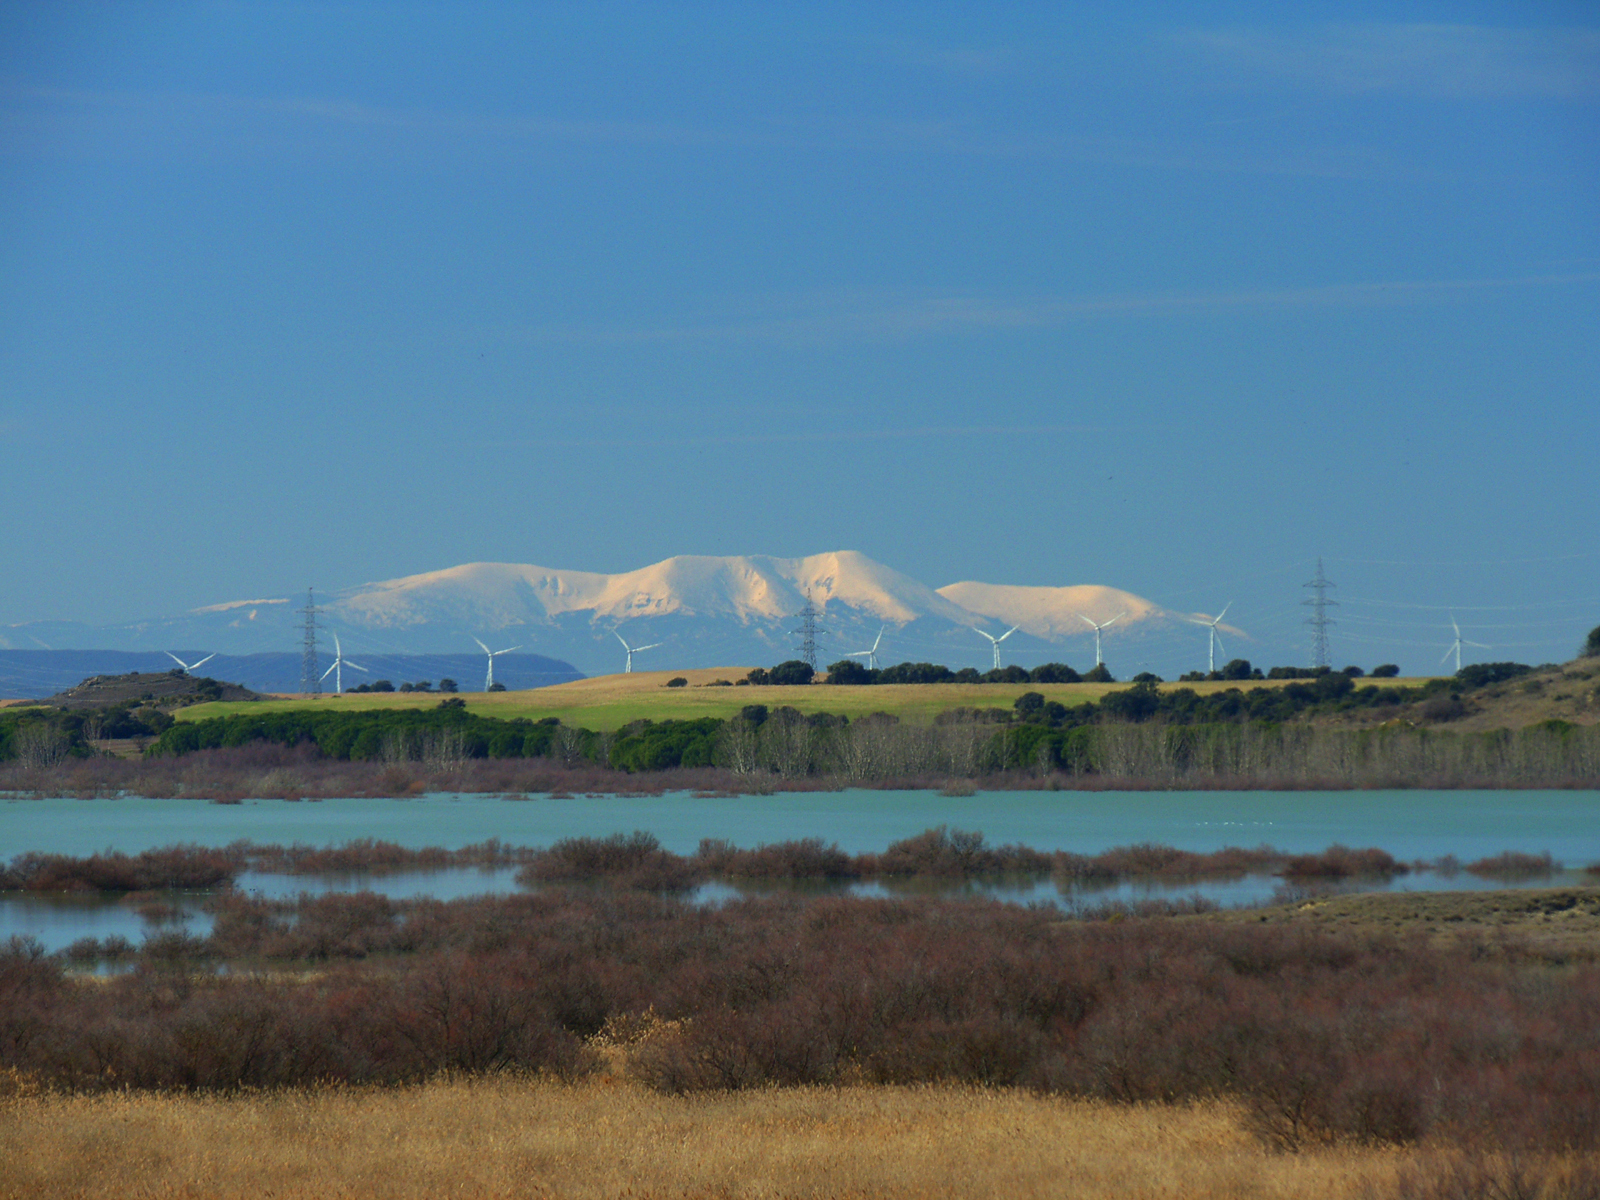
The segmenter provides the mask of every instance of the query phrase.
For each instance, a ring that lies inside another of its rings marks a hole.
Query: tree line
[[[1600,777],[1600,731],[1551,722],[1518,733],[1456,734],[1408,726],[1351,731],[1323,729],[1290,718],[1452,697],[1450,679],[1411,688],[1358,687],[1347,674],[1329,673],[1276,688],[1232,689],[1203,697],[1187,687],[1165,692],[1146,682],[1109,694],[1096,703],[1067,706],[1028,691],[1007,708],[955,708],[939,714],[930,726],[914,724],[884,712],[855,717],[752,704],[726,719],[635,721],[615,731],[594,731],[549,717],[504,719],[471,714],[457,697],[430,709],[245,713],[174,725],[155,740],[150,755],[177,755],[264,742],[287,746],[307,745],[331,760],[453,765],[472,759],[536,758],[634,773],[716,766],[746,777],[837,778],[855,782],[933,776],[973,778],[1014,771],[1172,781],[1262,776],[1376,781],[1465,775],[1509,782],[1530,778],[1579,779]]]

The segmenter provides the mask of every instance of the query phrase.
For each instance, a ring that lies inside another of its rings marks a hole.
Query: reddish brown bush
[[[1391,878],[1396,875],[1409,873],[1409,867],[1377,848],[1355,849],[1336,844],[1319,854],[1290,857],[1279,873],[1288,878],[1301,879]]]
[[[1339,1139],[1400,1143],[1434,1136],[1515,1152],[1600,1149],[1600,972],[1307,927],[1184,920],[1063,921],[1059,912],[979,901],[759,898],[708,908],[646,891],[588,886],[449,902],[310,895],[275,903],[232,894],[219,900],[210,939],[150,939],[132,973],[89,988],[62,974],[59,963],[21,941],[0,952],[0,1063],[67,1086],[219,1088],[287,1085],[321,1079],[400,1081],[448,1070],[534,1069],[576,1074],[591,1062],[580,1040],[632,1015],[649,1012],[671,1029],[638,1048],[633,1067],[653,1085],[674,1091],[867,1079],[898,1082],[963,1080],[1141,1102],[1236,1095],[1262,1139],[1286,1149]],[[582,850],[612,864],[652,849]],[[313,962],[317,972],[255,971]],[[206,971],[206,960],[226,960],[227,973]]]
[[[1557,866],[1549,852],[1537,855],[1511,851],[1507,851],[1496,856],[1482,858],[1466,865],[1465,870],[1474,875],[1484,878],[1500,880],[1518,880],[1547,877],[1555,873]]]
[[[992,847],[985,842],[982,832],[954,830],[939,826],[907,839],[893,843],[881,854],[859,856],[861,874],[868,876],[904,877],[909,876],[954,878],[1013,873],[1043,874],[1051,869],[1051,855],[1016,845]]]
[[[606,880],[618,885],[654,891],[687,889],[702,881],[704,874],[695,862],[662,849],[657,838],[648,832],[637,831],[630,835],[616,834],[606,838],[576,838],[559,841],[545,851],[533,855],[527,865],[518,872],[518,881],[527,884],[545,882]]]
[[[695,857],[706,873],[716,878],[781,880],[792,879],[855,879],[861,876],[861,863],[834,844],[824,843],[822,839],[806,839],[761,845],[752,850],[742,850],[723,840],[703,839]]]
[[[245,859],[235,848],[219,849],[186,844],[149,850],[135,855],[109,852],[82,858],[31,853],[13,858],[8,868],[0,869],[0,890],[17,889],[39,892],[104,891],[134,892],[167,889],[212,889],[228,887],[245,868]]]
[[[1280,869],[1289,859],[1284,853],[1265,846],[1253,850],[1231,847],[1208,853],[1189,852],[1166,846],[1145,843],[1126,847],[1117,847],[1092,856],[1059,852],[1053,856],[1051,870],[1058,880],[1077,882],[1109,882],[1126,879],[1196,880],[1210,878],[1232,878],[1252,873],[1263,873]]]

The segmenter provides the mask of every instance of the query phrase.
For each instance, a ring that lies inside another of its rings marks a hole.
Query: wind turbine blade
[[[974,631],[994,643],[996,639],[985,631],[980,629],[975,629]]]
[[[334,633],[334,637],[336,648],[336,658],[342,657],[342,647],[337,633]]]
[[[1460,639],[1461,635],[1460,629],[1452,612],[1451,617],[1451,623],[1457,639]]]
[[[1440,661],[1440,665],[1443,665],[1450,657],[1455,650],[1455,646],[1452,646],[1446,650]]]
[[[523,648],[519,645],[494,652],[495,656],[508,653]]]
[[[880,631],[875,640],[873,647],[871,648],[871,652],[876,652],[881,642],[885,627],[880,627]]]
[[[336,668],[339,665],[338,660],[333,664],[322,674],[321,679],[326,679]]]
[[[1100,628],[1096,623],[1082,613],[1076,613],[1079,617],[1092,627],[1097,629]]]
[[[1488,645],[1468,640],[1463,640],[1462,645],[1472,646],[1478,648],[1488,649],[1493,648]]]
[[[1119,613],[1108,621],[1102,626],[1100,628],[1108,627],[1113,624],[1118,620],[1127,615],[1126,611],[1124,611]]]
[[[1014,626],[997,639],[996,638],[996,643],[1003,641],[1017,631],[1020,627]]]
[[[638,652],[650,649],[657,648],[663,644],[657,643],[655,644],[649,644],[633,648],[634,652]]]
[[[1219,634],[1217,634],[1213,628],[1213,636],[1215,636],[1218,650],[1225,654],[1226,652],[1221,638]]]
[[[367,672],[368,669],[352,662],[348,660],[344,660],[344,665],[349,666],[356,670]]]
[[[1223,610],[1219,613],[1215,619],[1215,622],[1219,623],[1223,618],[1233,602],[1230,600]]]
[[[163,652],[170,658],[185,670],[189,669],[187,664],[170,652]]]
[[[625,641],[617,630],[613,630],[614,635],[625,648],[631,652],[633,648],[629,646],[627,642]]]
[[[480,646],[486,654],[490,653],[489,647],[479,639],[473,635],[472,640]]]
[[[215,651],[200,660],[189,668],[191,670],[197,668],[216,656]]]

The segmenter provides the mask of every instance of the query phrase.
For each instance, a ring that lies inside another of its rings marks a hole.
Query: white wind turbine
[[[973,630],[991,641],[993,649],[993,657],[994,669],[998,670],[1001,666],[1001,657],[999,649],[999,644],[1014,633],[1019,627],[1013,626],[997,638],[981,629]]]
[[[215,657],[215,652],[212,653],[192,664],[186,663],[170,652],[165,652],[169,658],[178,663],[185,673],[191,672],[211,659]]]
[[[871,649],[848,653],[846,657],[866,657],[868,669],[875,670],[879,668],[877,653],[885,627],[881,627]]]
[[[491,651],[486,644],[474,636],[472,639],[482,648],[487,657],[487,668],[485,692],[492,690],[494,681],[493,674],[493,666],[495,657],[521,648],[520,645],[511,647],[498,651]]]
[[[1455,667],[1458,674],[1461,669],[1461,649],[1464,645],[1484,649],[1491,649],[1487,645],[1464,639],[1452,612],[1450,619],[1455,636],[1454,641],[1440,660],[1441,665],[1447,661],[1453,653],[1455,657]]]
[[[631,673],[631,660],[634,653],[660,647],[661,643],[650,644],[639,646],[630,646],[618,631],[613,630],[614,634],[623,645],[627,653],[625,668],[625,673]]]
[[[1101,650],[1101,631],[1110,626],[1127,614],[1123,611],[1104,623],[1097,623],[1081,613],[1076,614],[1095,629],[1096,667],[1103,665],[1103,658]]]
[[[342,648],[337,634],[334,634],[336,649],[336,656],[334,664],[320,677],[325,680],[330,673],[335,674],[336,686],[336,694],[342,694],[342,665],[348,665],[357,670],[365,672],[369,670],[342,658]]]
[[[1231,605],[1231,599],[1224,608],[1216,617],[1209,621],[1196,620],[1194,623],[1207,627],[1209,631],[1210,642],[1208,671],[1212,673],[1216,671],[1215,657],[1217,650],[1222,646],[1217,628]]]

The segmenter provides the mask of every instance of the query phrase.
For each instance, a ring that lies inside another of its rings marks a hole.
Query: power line
[[[1336,557],[1335,562],[1348,564],[1417,567],[1469,567],[1523,565],[1580,560],[1596,557],[1597,552],[1591,551],[1552,556],[1486,560],[1432,561],[1428,560],[1385,560]]]
[[[1600,603],[1600,597],[1568,601],[1547,601],[1533,604],[1468,606],[1462,605],[1432,605],[1359,598],[1347,598],[1347,603],[1362,604],[1384,607],[1450,612],[1463,611],[1516,611],[1591,606]]]
[[[1331,653],[1327,632],[1328,627],[1336,623],[1327,616],[1327,607],[1338,606],[1338,602],[1327,599],[1327,588],[1337,586],[1325,578],[1322,558],[1318,557],[1315,577],[1302,586],[1313,590],[1313,596],[1303,600],[1302,604],[1311,607],[1313,615],[1304,622],[1314,630],[1310,665],[1314,668],[1331,666]]]
[[[799,615],[801,620],[800,628],[790,631],[801,635],[801,643],[797,650],[802,661],[807,663],[815,670],[817,666],[817,634],[828,632],[816,623],[818,614],[812,600],[809,586],[806,590],[805,604]]]
[[[301,685],[301,694],[316,695],[321,693],[321,679],[318,669],[318,658],[316,646],[316,616],[321,610],[314,605],[313,588],[308,588],[306,606],[300,610],[304,620]]]

